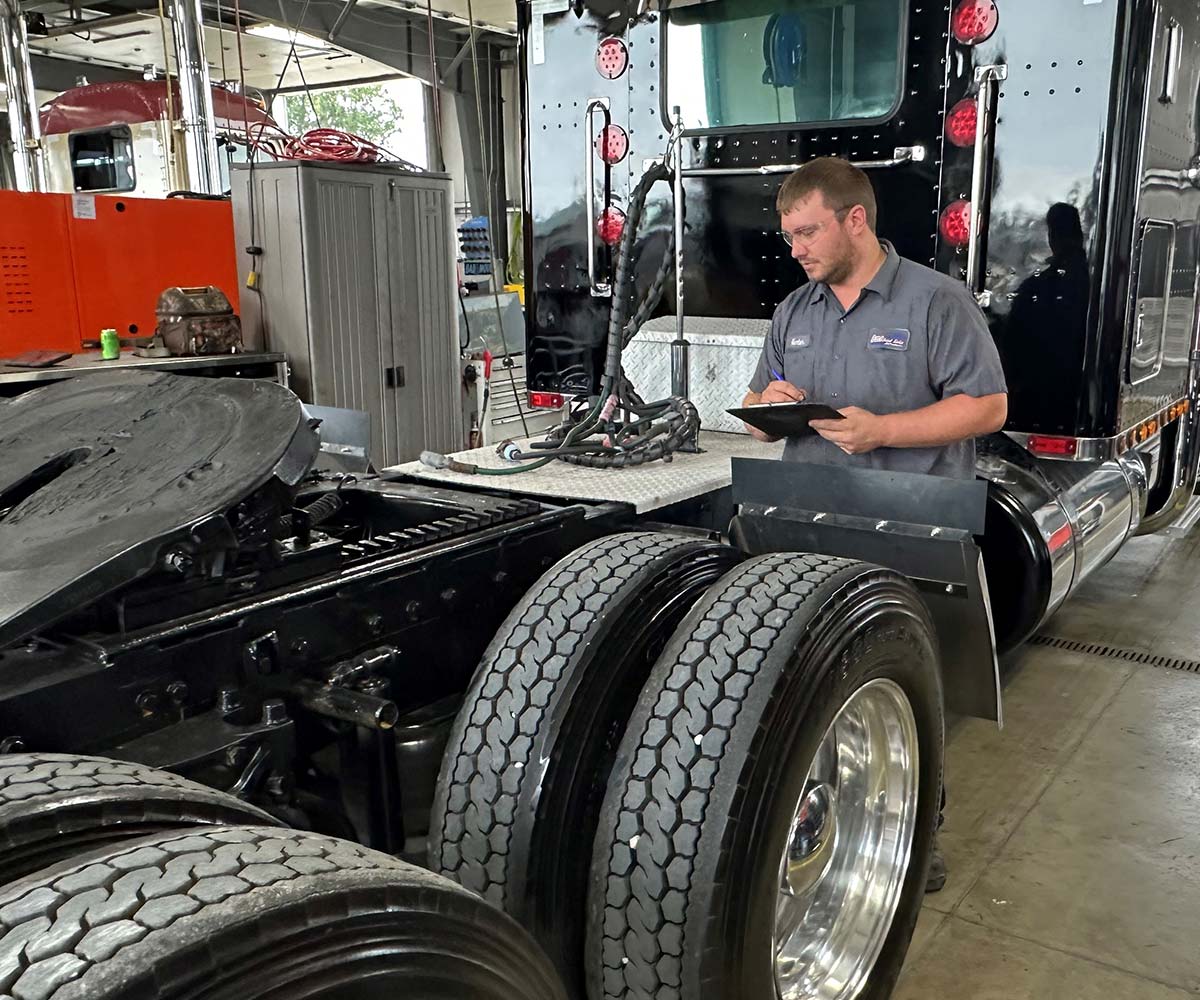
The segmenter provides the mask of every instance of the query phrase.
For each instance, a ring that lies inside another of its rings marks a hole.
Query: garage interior
[[[1161,1000],[1200,996],[1200,595],[1195,580],[1200,514],[1200,10],[1186,0],[1095,0],[1050,8],[1033,0],[387,0],[0,0],[0,891],[0,996],[23,1000],[367,1000],[395,996],[492,1000]],[[1007,424],[976,441],[976,480],[782,461],[781,438],[813,433],[806,421],[752,438],[747,393],[786,296],[805,280],[774,196],[798,165],[825,155],[850,160],[870,179],[890,250],[950,277],[981,310],[1009,380]]]
[[[1196,609],[1190,567],[1197,546],[1193,529],[1199,508],[1194,503],[1185,517],[1162,536],[1134,541],[1043,628],[1043,636],[1011,656],[1006,666],[1004,730],[969,719],[950,722],[946,759],[948,799],[944,842],[951,874],[944,892],[928,897],[896,997],[1041,997],[1049,996],[1155,998],[1195,996],[1198,979],[1187,943],[1200,917],[1194,900],[1197,875],[1192,832],[1196,785],[1185,764],[1195,752]]]

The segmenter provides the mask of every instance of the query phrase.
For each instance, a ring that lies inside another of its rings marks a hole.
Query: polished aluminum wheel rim
[[[882,948],[896,912],[909,863],[918,799],[918,742],[915,719],[907,696],[896,683],[881,678],[861,686],[843,705],[828,728],[810,766],[781,861],[773,940],[776,989],[781,1000],[852,1000],[860,995]]]

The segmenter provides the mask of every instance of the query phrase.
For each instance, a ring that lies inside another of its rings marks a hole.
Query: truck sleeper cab
[[[661,156],[678,112],[683,131],[685,329],[702,340],[707,364],[691,368],[707,426],[744,392],[746,337],[803,278],[778,237],[774,197],[784,175],[811,157],[839,155],[869,171],[879,202],[879,231],[900,253],[966,282],[983,308],[1002,357],[1011,391],[1005,432],[979,443],[978,474],[991,484],[984,550],[998,646],[1009,649],[1033,633],[1081,582],[1135,533],[1157,530],[1175,519],[1196,483],[1197,222],[1200,192],[1200,11],[1183,0],[1046,5],[1035,0],[956,0],[949,8],[905,0],[709,1],[679,4],[522,4],[526,185],[531,223],[527,228],[529,386],[533,391],[579,398],[596,387],[613,254],[627,196],[649,160]],[[652,268],[672,228],[670,191],[658,186],[642,239],[641,268]],[[728,364],[719,364],[723,335],[712,331],[722,318],[729,321]]]

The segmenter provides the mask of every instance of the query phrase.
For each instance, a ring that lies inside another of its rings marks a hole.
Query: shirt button
[[[839,325],[840,325],[844,324],[845,320],[845,318],[840,318],[839,321]]]
[[[835,361],[840,361],[840,356],[835,355],[833,359]]]
[[[839,394],[837,392],[833,392],[832,395],[833,398],[838,398]]]

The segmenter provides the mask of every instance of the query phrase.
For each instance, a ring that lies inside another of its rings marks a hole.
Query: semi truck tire
[[[0,995],[20,1000],[374,1000],[396,997],[487,1000],[565,1000],[565,992],[548,960],[515,922],[471,893],[441,877],[353,843],[319,835],[271,827],[201,827],[131,840],[60,864],[0,888]]]
[[[755,558],[727,574],[693,609],[664,649],[630,719],[611,776],[597,829],[588,916],[587,975],[591,1000],[699,1000],[712,997],[820,997],[824,1000],[888,997],[904,959],[921,904],[939,811],[944,721],[935,631],[924,603],[910,582],[890,570],[837,558],[783,553]]]
[[[0,756],[0,885],[89,849],[162,830],[209,824],[241,824],[272,825],[278,823],[271,815],[230,795],[155,768],[98,757],[48,753],[19,753]]]
[[[544,574],[506,620],[486,652],[466,694],[445,752],[430,828],[430,866],[501,906],[535,935],[569,983],[581,990],[586,892],[596,820],[621,732],[659,651],[695,601],[741,557],[734,548],[703,538],[648,532],[606,536],[570,554]]]

